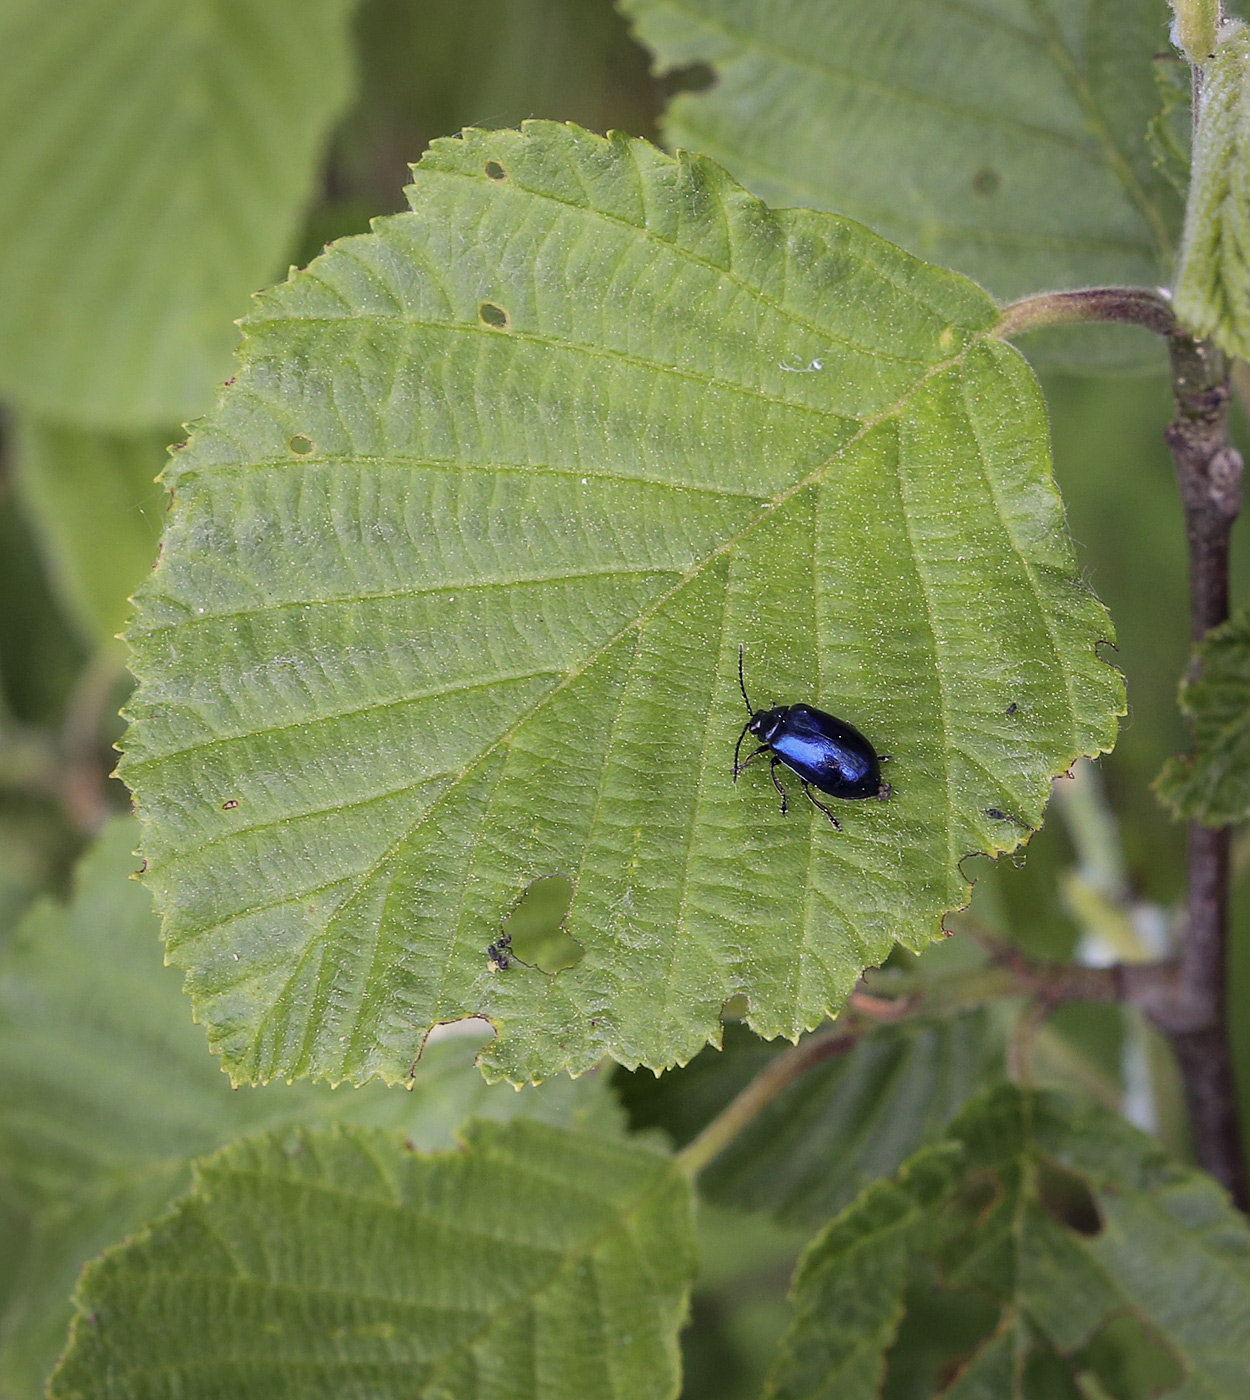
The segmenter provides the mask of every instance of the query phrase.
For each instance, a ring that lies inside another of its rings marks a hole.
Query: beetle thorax
[[[771,710],[761,710],[754,713],[748,725],[749,732],[759,737],[764,744],[771,744],[775,736],[785,723],[791,707],[777,707]]]

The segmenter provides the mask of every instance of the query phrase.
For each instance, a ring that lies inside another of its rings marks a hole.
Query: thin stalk
[[[1141,288],[1107,287],[1047,293],[1025,298],[1003,308],[1002,317],[994,332],[1001,339],[1012,339],[1018,335],[1052,326],[1090,322],[1117,322],[1136,325],[1160,335],[1169,336],[1176,330],[1177,323],[1169,298],[1163,293]]]

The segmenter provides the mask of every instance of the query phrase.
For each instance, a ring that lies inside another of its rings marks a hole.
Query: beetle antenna
[[[738,672],[741,692],[749,714],[754,715],[754,710],[748,697],[746,692],[743,672],[743,645],[739,644]]]

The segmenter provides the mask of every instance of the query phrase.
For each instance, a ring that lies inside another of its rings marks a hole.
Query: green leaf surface
[[[280,267],[313,187],[325,133],[348,97],[350,0],[208,0],[186,5],[160,0],[59,0],[53,24],[40,0],[8,0],[0,15],[0,263],[0,389],[35,413],[98,427],[131,430],[179,421],[207,407],[214,383],[228,374],[235,327],[251,292]]]
[[[396,1129],[419,1148],[446,1147],[469,1114],[504,1119],[521,1113],[615,1138],[621,1130],[619,1111],[603,1079],[562,1080],[517,1094],[506,1086],[486,1086],[472,1059],[489,1032],[451,1038],[433,1045],[413,1076],[411,1093],[382,1087],[336,1091],[304,1084],[233,1091],[195,1027],[176,972],[161,965],[158,925],[145,890],[126,877],[134,868],[135,823],[117,820],[82,866],[73,903],[66,909],[47,902],[31,911],[0,958],[0,1194],[31,1214],[31,1234],[0,1329],[0,1392],[13,1400],[42,1395],[43,1382],[64,1341],[73,1285],[83,1262],[161,1213],[187,1187],[190,1160],[243,1134],[281,1125],[337,1120]]]
[[[1233,1400],[1247,1393],[1250,1371],[1244,1340],[1250,1328],[1250,1230],[1209,1176],[1169,1161],[1157,1144],[1107,1111],[1057,1095],[1001,1086],[970,1106],[951,1129],[951,1142],[919,1153],[894,1182],[873,1185],[811,1244],[795,1279],[796,1318],[768,1393],[776,1397],[875,1397],[888,1368],[887,1395],[911,1394],[893,1379],[916,1373],[906,1347],[919,1343],[935,1378],[944,1373],[948,1383],[923,1392],[953,1400],[1042,1400],[1046,1397],[1110,1396],[1118,1400]],[[952,1324],[941,1366],[932,1355],[935,1292]],[[913,1306],[928,1312],[927,1337],[909,1323]],[[979,1301],[982,1311],[979,1338],[967,1333]],[[908,1293],[911,1279],[928,1283],[924,1294]],[[846,1374],[843,1389],[830,1388],[829,1377]],[[997,1315],[983,1311],[986,1299],[997,1303]]]
[[[738,1209],[771,1212],[784,1224],[820,1224],[849,1204],[868,1182],[893,1175],[918,1149],[941,1138],[952,1119],[1001,1067],[1001,1053],[983,1011],[879,1028],[789,1085],[700,1175],[700,1192],[706,1198]],[[776,1052],[740,1027],[729,1026],[722,1051],[706,1049],[688,1066],[655,1079],[644,1071],[617,1077],[633,1128],[662,1126],[681,1147],[738,1093]]]
[[[129,617],[129,598],[152,567],[168,503],[167,494],[155,481],[165,463],[167,444],[178,436],[175,429],[138,436],[116,436],[65,427],[23,415],[17,419],[13,455],[14,478],[27,516],[39,540],[49,574],[68,613],[75,618],[86,640],[97,646],[111,644]]]
[[[663,129],[668,143],[709,154],[769,203],[829,209],[857,219],[918,255],[971,276],[1004,301],[1047,289],[1113,284],[1154,285],[1167,280],[1180,222],[1180,199],[1154,165],[1144,137],[1158,107],[1151,62],[1166,43],[1166,6],[1157,0],[984,0],[971,5],[901,0],[885,5],[827,0],[619,0],[662,70],[705,64],[716,79],[706,91],[678,93],[668,107]],[[1126,368],[1157,362],[1157,348],[1144,333],[1104,327],[1101,334],[1051,334],[1043,355],[1051,362]]]
[[[1218,47],[1203,69],[1203,96],[1193,149],[1193,173],[1175,296],[1177,314],[1197,335],[1213,338],[1228,354],[1250,358],[1250,29],[1238,21],[1225,24]]]
[[[176,499],[160,565],[143,588],[130,638],[139,681],[124,767],[145,825],[143,844],[172,962],[187,968],[198,1015],[233,1076],[405,1077],[430,1024],[479,1013],[500,1031],[488,1064],[516,1081],[589,1068],[605,1054],[658,1069],[719,1040],[722,1002],[743,993],[759,1034],[793,1036],[823,1019],[896,940],[920,949],[967,895],[962,856],[1011,849],[1040,818],[1053,773],[1113,742],[1122,682],[1094,651],[1110,623],[1078,579],[1049,469],[1045,409],[1025,361],[991,335],[998,314],[981,291],[825,213],[768,211],[706,160],[669,158],[645,143],[540,123],[436,143],[415,172],[411,211],[338,246],[263,299],[247,323],[243,370],[167,474]],[[764,765],[729,781],[744,716],[736,669],[740,642],[756,701],[807,699],[853,722],[891,759],[892,801],[840,804],[840,834],[790,784],[793,812],[783,817]],[[584,955],[558,975],[487,956],[523,890],[557,873],[574,889],[564,928]]]
[[[1242,821],[1250,814],[1250,612],[1243,609],[1225,624],[1210,631],[1197,648],[1201,678],[1182,680],[1179,703],[1190,725],[1194,746],[1191,752],[1168,759],[1155,783],[1157,793],[1176,816],[1216,826]]]
[[[297,1132],[236,1144],[197,1166],[194,1190],[166,1220],[91,1266],[83,1276],[73,1342],[50,1384],[51,1397],[240,1397],[388,1396],[467,1400],[488,1395],[577,1400],[590,1396],[669,1400],[678,1389],[678,1336],[694,1262],[690,1183],[668,1162],[651,1152],[519,1120],[509,1126],[473,1123],[459,1152],[425,1156],[410,1151],[396,1135],[377,1131]]]

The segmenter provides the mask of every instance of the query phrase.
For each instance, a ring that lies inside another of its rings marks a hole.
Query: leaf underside
[[[1165,60],[1167,7],[1159,0],[979,0],[974,6],[898,0],[882,6],[831,0],[619,0],[664,70],[704,64],[715,78],[706,90],[679,93],[668,104],[663,127],[667,143],[708,154],[770,203],[827,209],[855,218],[919,256],[970,275],[1004,301],[1048,289],[1120,284],[1153,286],[1167,280],[1180,222],[1181,201],[1155,162],[1145,136],[1160,105],[1151,66]],[[1029,344],[1049,362],[1126,369],[1160,365],[1159,347],[1148,336],[1118,327],[1082,328],[1081,332],[1046,332],[1047,345]]]
[[[659,1069],[718,1041],[724,999],[745,994],[755,1031],[791,1037],[822,1020],[896,940],[919,950],[967,895],[963,855],[1012,849],[1040,820],[1051,776],[1113,742],[1122,681],[1094,652],[1110,623],[1078,579],[1050,471],[1044,403],[1021,356],[989,335],[998,313],[981,291],[826,213],[770,211],[704,159],[671,159],[645,143],[534,123],[436,143],[415,172],[410,211],[340,244],[262,299],[246,324],[242,371],[166,475],[176,498],[160,564],[142,590],[130,640],[139,682],[123,773],[135,791],[170,959],[187,970],[197,1013],[234,1077],[403,1078],[432,1023],[483,1014],[497,1027],[489,1072],[519,1080],[586,1069],[604,1055]],[[745,718],[735,669],[741,643],[756,704],[807,700],[852,722],[888,755],[892,800],[837,804],[840,834],[788,782],[792,811],[784,817],[762,762],[731,784],[731,757]],[[486,955],[528,884],[559,873],[574,889],[565,927],[583,957],[557,976]]]
[[[55,1400],[249,1397],[349,1395],[464,1400],[507,1394],[521,1400],[577,1400],[591,1394],[617,1400],[669,1400],[679,1385],[677,1337],[694,1260],[689,1183],[665,1159],[645,1151],[535,1124],[472,1124],[460,1152],[418,1156],[395,1134],[359,1130],[297,1132],[235,1144],[197,1167],[196,1188],[168,1218],[90,1266],[83,1277],[73,1341],[48,1390]]]

